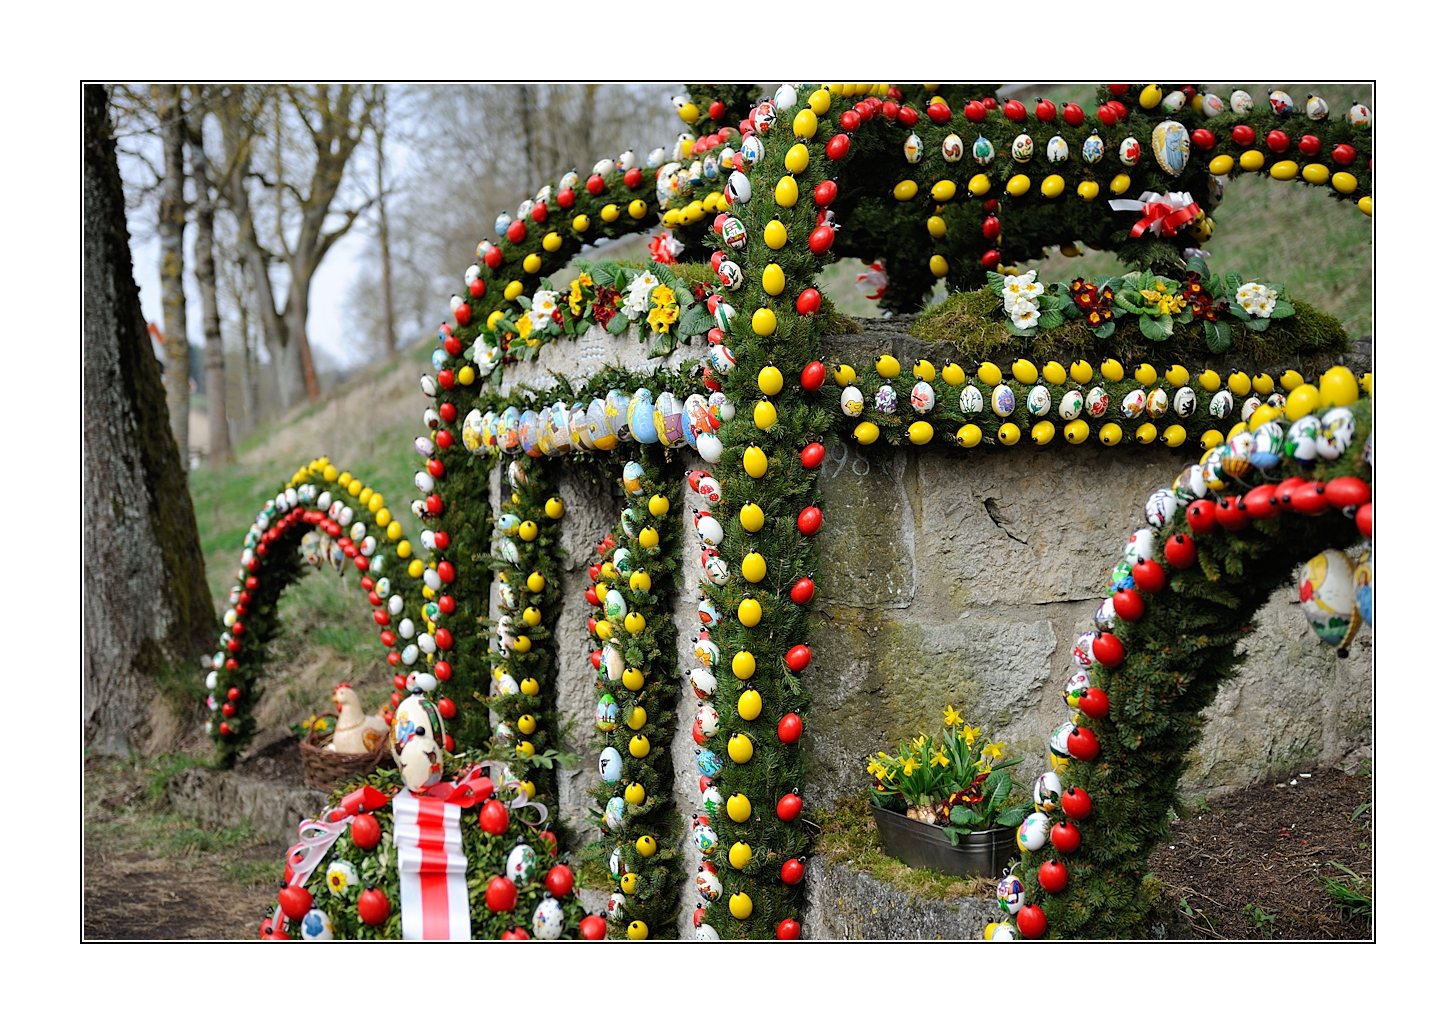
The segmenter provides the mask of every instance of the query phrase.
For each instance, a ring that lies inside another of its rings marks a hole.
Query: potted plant
[[[1021,798],[1026,789],[1008,772],[1020,759],[1005,760],[1005,744],[986,740],[979,729],[968,725],[952,706],[946,706],[942,734],[934,739],[923,734],[912,741],[902,741],[895,756],[881,751],[869,759],[868,771],[874,778],[870,801],[885,852],[909,865],[961,876],[997,877],[1015,853],[1015,826],[1031,811],[1030,802]]]

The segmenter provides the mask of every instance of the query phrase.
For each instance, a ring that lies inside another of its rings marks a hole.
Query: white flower
[[[1267,318],[1271,315],[1277,295],[1276,291],[1255,282],[1247,282],[1239,287],[1236,293],[1236,300],[1245,311],[1251,315]]]
[[[651,291],[661,283],[650,271],[645,271],[631,281],[623,307],[628,314],[629,319],[637,319],[651,307]]]
[[[1027,302],[1012,314],[1011,318],[1014,325],[1018,328],[1023,329],[1036,327],[1040,315],[1039,310],[1032,302]]]
[[[1044,286],[1036,281],[1036,270],[1030,270],[1027,274],[1018,276],[1010,275],[1005,277],[1003,285],[1003,296],[1008,302],[1020,298],[1033,300],[1038,296],[1044,293]]]
[[[529,313],[533,332],[544,329],[551,324],[553,315],[557,308],[558,294],[543,288],[534,295],[531,309]]]

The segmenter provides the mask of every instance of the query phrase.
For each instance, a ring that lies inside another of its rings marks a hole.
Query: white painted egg
[[[1197,395],[1191,387],[1184,386],[1178,389],[1173,398],[1173,409],[1178,418],[1187,418],[1195,412],[1197,407]]]
[[[1368,548],[1361,550],[1355,562],[1354,581],[1354,591],[1356,608],[1362,620],[1373,627],[1373,588],[1374,578],[1373,553]]]
[[[1024,819],[1017,831],[1017,843],[1019,848],[1025,852],[1033,852],[1042,848],[1048,839],[1050,826],[1050,820],[1047,814],[1038,811],[1030,814]]]
[[[1355,566],[1344,552],[1336,549],[1329,549],[1317,555],[1302,566],[1299,574],[1298,595],[1303,613],[1321,641],[1334,647],[1343,647],[1358,628],[1360,620],[1355,601]]]
[[[328,914],[317,907],[312,907],[304,916],[300,923],[301,936],[304,941],[329,941],[335,938],[334,928]]]
[[[698,494],[706,499],[710,505],[716,505],[720,503],[722,498],[721,485],[717,479],[711,476],[705,476],[699,481]]]
[[[418,646],[411,644],[405,647],[401,652],[401,661],[406,665],[412,665],[418,660],[420,652]]]
[[[1185,506],[1192,501],[1203,498],[1207,492],[1207,486],[1204,479],[1201,465],[1194,464],[1187,467],[1180,472],[1173,485],[1173,490],[1180,506]]]
[[[1284,434],[1283,425],[1276,421],[1269,421],[1252,431],[1252,446],[1248,458],[1254,466],[1262,471],[1277,467],[1283,450]]]
[[[711,464],[718,464],[722,456],[723,450],[722,442],[713,434],[704,434],[698,436],[697,448],[699,455],[707,462]]]
[[[1145,392],[1141,389],[1133,389],[1124,398],[1121,403],[1121,411],[1124,418],[1131,419],[1142,415],[1146,407],[1147,401]]]
[[[715,868],[705,861],[696,875],[695,884],[698,894],[709,901],[714,901],[722,895],[722,885]]]
[[[936,399],[934,390],[928,382],[919,381],[912,388],[910,394],[910,401],[912,408],[918,412],[925,413],[931,411],[934,407]]]
[[[559,939],[564,930],[565,920],[564,912],[560,904],[555,898],[547,897],[537,906],[533,914],[533,933],[537,939],[546,940]]]
[[[1014,414],[1016,410],[1016,397],[1013,389],[1008,385],[1003,383],[995,386],[991,396],[991,407],[993,412],[1000,417],[1008,417]]]
[[[598,761],[599,773],[603,780],[609,782],[620,781],[623,764],[621,755],[614,747],[608,746],[601,751]]]
[[[1052,403],[1049,389],[1045,385],[1037,384],[1028,391],[1027,402],[1027,409],[1032,416],[1041,417],[1045,416],[1051,411]]]
[[[722,585],[727,583],[731,577],[731,572],[726,561],[716,555],[711,555],[704,562],[704,570],[706,578],[711,582],[717,585]]]
[[[1070,421],[1080,416],[1084,406],[1084,399],[1082,393],[1076,389],[1072,389],[1065,392],[1058,406],[1058,413],[1063,420]]]
[[[988,939],[993,942],[1011,942],[1017,940],[1017,932],[1014,926],[1009,922],[998,922],[991,926]]]
[[[1074,642],[1071,654],[1074,664],[1080,668],[1090,668],[1096,663],[1092,653],[1092,643],[1099,634],[1095,631],[1082,633]]]
[[[712,925],[705,923],[701,923],[696,926],[694,932],[694,941],[720,941],[720,935]]]
[[[1284,440],[1284,454],[1305,464],[1314,462],[1318,455],[1317,439],[1322,428],[1320,418],[1314,415],[1308,415],[1297,420],[1289,427]]]
[[[412,638],[416,632],[414,622],[409,618],[404,618],[398,623],[397,630],[398,635],[406,639]]]
[[[721,544],[724,537],[724,532],[720,523],[712,516],[699,514],[696,519],[696,530],[702,542],[714,546]]]
[[[1025,887],[1020,878],[1013,874],[1009,874],[1002,877],[997,885],[996,892],[997,901],[1004,913],[1017,914],[1026,904],[1026,894]]]
[[[694,655],[701,664],[707,668],[715,668],[721,660],[721,652],[716,643],[704,632],[699,636],[694,649]]]
[[[608,679],[612,681],[617,681],[621,679],[626,667],[624,655],[618,643],[612,642],[604,646],[602,662],[607,671]]]
[[[699,699],[709,700],[716,689],[716,676],[705,667],[693,668],[689,676],[690,685],[693,691]]]
[[[1337,459],[1346,452],[1354,440],[1355,418],[1353,413],[1349,408],[1337,407],[1326,411],[1321,418],[1321,428],[1316,437],[1316,450],[1321,457],[1330,460]]]
[[[1060,777],[1056,772],[1050,771],[1040,775],[1033,785],[1032,794],[1032,801],[1037,810],[1049,814],[1055,812],[1059,806],[1063,789]]]
[[[1233,409],[1234,402],[1233,395],[1225,389],[1215,393],[1210,400],[1209,413],[1214,419],[1222,419],[1227,417]]]
[[[1085,409],[1088,415],[1093,418],[1100,418],[1106,413],[1110,403],[1110,398],[1105,389],[1099,385],[1093,387],[1087,394]]]
[[[1250,395],[1245,399],[1240,408],[1240,416],[1242,421],[1247,423],[1255,412],[1262,406],[1263,402],[1259,396],[1255,395]]]
[[[841,395],[840,406],[844,415],[851,417],[857,417],[861,415],[864,409],[864,397],[859,388],[853,385],[849,385],[843,389]]]
[[[1094,624],[1098,629],[1106,631],[1112,629],[1117,620],[1116,612],[1110,597],[1103,600],[1094,612],[1093,617]]]
[[[533,848],[525,844],[519,844],[512,849],[507,857],[505,874],[510,881],[519,887],[529,883],[535,878],[537,871],[537,855]]]
[[[979,414],[983,408],[983,397],[979,389],[972,385],[966,385],[962,390],[959,397],[959,405],[961,412],[969,416]]]
[[[1131,563],[1135,562],[1138,558],[1151,559],[1154,553],[1154,535],[1151,529],[1144,527],[1135,531],[1124,545],[1124,559]]]
[[[620,830],[625,820],[627,806],[623,796],[613,796],[607,802],[602,818],[602,823],[607,830],[613,832]]]
[[[946,136],[942,143],[942,156],[946,163],[959,162],[964,156],[964,142],[957,134],[952,133]]]
[[[698,708],[695,717],[696,724],[705,737],[711,738],[719,732],[719,717],[713,706],[706,704]]]
[[[623,919],[626,897],[619,891],[611,894],[608,899],[606,911],[607,917],[614,921],[619,921]]]
[[[1164,488],[1156,491],[1148,498],[1145,504],[1145,518],[1152,527],[1159,529],[1166,525],[1172,519],[1178,508],[1178,503],[1174,492],[1170,489]]]
[[[1169,398],[1166,391],[1161,388],[1157,388],[1147,394],[1146,407],[1146,413],[1152,419],[1158,419],[1167,412],[1169,405]]]

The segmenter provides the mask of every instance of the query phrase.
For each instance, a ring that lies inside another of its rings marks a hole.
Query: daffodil
[[[1005,744],[1001,742],[993,742],[986,745],[982,753],[982,760],[988,763],[1000,759],[1004,756],[1005,748]]]
[[[912,756],[904,762],[903,774],[908,777],[912,775],[914,771],[921,767],[921,763]]]
[[[964,741],[970,746],[975,744],[981,734],[981,729],[967,725],[962,729],[960,734]]]
[[[936,752],[930,763],[934,766],[939,767],[945,767],[950,763],[944,752],[943,747]]]
[[[944,724],[948,727],[952,727],[962,725],[964,720],[960,714],[954,710],[953,706],[948,705],[944,713]]]

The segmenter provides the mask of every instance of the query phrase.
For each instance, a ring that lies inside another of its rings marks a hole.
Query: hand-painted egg
[[[1046,386],[1038,384],[1030,389],[1027,396],[1027,410],[1032,416],[1039,417],[1045,416],[1051,411],[1052,403],[1050,392]]]
[[[1302,611],[1320,640],[1338,648],[1344,647],[1353,636],[1361,621],[1355,602],[1354,565],[1342,550],[1328,549],[1305,563],[1299,573],[1298,594]]]
[[[1101,602],[1093,614],[1094,625],[1100,630],[1106,631],[1111,630],[1117,621],[1117,617],[1112,598],[1108,597]]]
[[[1141,153],[1140,144],[1136,138],[1129,136],[1122,141],[1119,146],[1119,157],[1124,166],[1134,166],[1138,163]]]
[[[1138,558],[1149,559],[1153,558],[1155,538],[1151,529],[1144,527],[1135,531],[1125,543],[1123,551],[1124,559],[1130,562],[1135,562]]]
[[[933,387],[925,381],[919,381],[912,387],[910,395],[910,402],[913,409],[918,412],[926,413],[934,409],[936,398]]]
[[[719,898],[722,893],[722,884],[714,867],[709,862],[703,862],[695,878],[695,885],[699,895],[710,902]]]
[[[1013,141],[1011,147],[1012,159],[1020,163],[1026,163],[1032,159],[1035,149],[1035,143],[1028,134],[1021,133]]]
[[[843,414],[850,417],[857,417],[862,414],[864,407],[864,400],[862,392],[855,385],[849,385],[842,390],[840,404]]]
[[[1150,419],[1158,419],[1167,412],[1169,405],[1169,398],[1166,391],[1161,387],[1155,389],[1148,393],[1146,403],[1145,410]]]
[[[686,440],[682,425],[683,402],[669,392],[664,392],[655,400],[653,412],[653,425],[657,440],[666,447],[679,448],[686,446]]]
[[[1225,108],[1225,104],[1221,97],[1215,94],[1205,92],[1202,96],[1202,107],[1201,111],[1205,118],[1212,118],[1224,112]]]
[[[705,822],[699,821],[693,826],[692,835],[695,846],[703,856],[710,856],[717,850],[719,843],[718,836],[711,826]]]
[[[540,902],[533,913],[533,933],[536,939],[551,940],[559,939],[563,932],[565,924],[565,914],[560,904],[555,898],[547,897]]]
[[[1347,113],[1346,118],[1349,124],[1357,128],[1369,128],[1373,120],[1372,114],[1368,106],[1358,103],[1354,103]]]
[[[1058,406],[1058,414],[1064,420],[1069,421],[1077,419],[1082,413],[1084,406],[1084,399],[1080,390],[1072,389],[1065,392]]]
[[[1211,449],[1205,457],[1202,463],[1202,470],[1203,478],[1208,490],[1216,493],[1224,490],[1233,477],[1226,467],[1225,462],[1229,455],[1229,447],[1225,444],[1220,444]]]
[[[627,414],[630,426],[631,436],[641,444],[654,444],[659,442],[654,421],[654,398],[647,389],[641,388],[635,393],[628,406]]]
[[[613,747],[609,746],[602,749],[598,761],[599,774],[604,781],[609,782],[620,781],[623,764],[621,754]]]
[[[1172,490],[1164,488],[1156,491],[1148,498],[1145,504],[1145,518],[1152,527],[1160,529],[1172,519],[1178,508],[1177,500]]]
[[[883,384],[878,388],[875,398],[875,408],[878,413],[893,414],[897,405],[897,396],[893,386],[888,384]]]
[[[695,513],[695,527],[701,542],[715,547],[723,542],[724,533],[721,524],[712,516],[700,513]]]
[[[1230,98],[1230,107],[1233,113],[1237,115],[1247,114],[1254,110],[1254,98],[1246,91],[1238,89],[1232,92]]]
[[[1263,402],[1262,398],[1257,395],[1250,395],[1245,399],[1240,408],[1240,417],[1243,422],[1247,423],[1258,409],[1262,406]]]
[[[613,641],[607,644],[603,649],[602,663],[606,670],[608,679],[612,681],[620,680],[624,674],[626,666],[624,653],[617,642]]]
[[[1145,411],[1147,400],[1144,392],[1141,388],[1130,391],[1122,400],[1120,408],[1124,418],[1131,419],[1140,416]]]
[[[716,585],[725,585],[731,578],[731,572],[726,561],[715,554],[707,557],[703,563],[705,575],[708,580]]]
[[[716,688],[716,676],[705,667],[693,668],[689,676],[690,685],[693,691],[699,699],[706,700],[710,699]]]
[[[696,764],[700,774],[710,779],[717,777],[723,768],[723,761],[720,755],[708,749],[700,749],[696,759]]]
[[[1010,914],[1016,914],[1025,906],[1026,898],[1025,886],[1017,876],[1008,874],[999,880],[996,890],[997,901],[1003,912]]]
[[[466,450],[474,454],[480,452],[485,443],[484,424],[484,417],[480,410],[472,409],[467,415],[462,425],[462,440]]]
[[[1063,790],[1060,777],[1054,772],[1049,771],[1043,774],[1034,782],[1032,790],[1032,802],[1037,810],[1049,814],[1053,813],[1058,809]]]
[[[1222,470],[1226,477],[1233,479],[1241,479],[1247,475],[1253,466],[1249,457],[1252,451],[1252,436],[1246,431],[1229,438],[1222,447],[1226,449],[1222,455]]]
[[[966,385],[959,394],[959,407],[962,413],[969,416],[979,414],[983,408],[983,397],[979,389],[972,385]]]
[[[1068,745],[1069,739],[1075,727],[1072,722],[1067,722],[1059,727],[1049,740],[1049,752],[1056,757],[1065,758],[1070,756]]]
[[[505,875],[513,883],[518,886],[529,884],[536,876],[538,866],[536,852],[530,845],[520,844],[511,849],[507,857]]]
[[[619,891],[611,894],[608,899],[606,910],[607,917],[614,921],[622,921],[624,914],[626,897]]]
[[[622,796],[613,796],[607,802],[602,819],[602,823],[607,830],[613,832],[620,830],[624,823],[627,811],[627,804]]]
[[[1328,117],[1329,109],[1328,103],[1321,97],[1314,95],[1308,95],[1306,103],[1306,116],[1312,120],[1323,120]]]
[[[1269,421],[1252,431],[1252,445],[1248,458],[1253,465],[1262,471],[1268,470],[1278,466],[1283,451],[1284,433],[1283,425],[1276,421]]]
[[[626,616],[628,609],[625,598],[617,589],[609,589],[603,602],[604,611],[610,621],[619,622]]]
[[[1180,90],[1174,90],[1164,96],[1161,105],[1163,112],[1171,114],[1180,111],[1186,103],[1186,97]]]
[[[1017,845],[1024,852],[1033,852],[1042,848],[1045,844],[1049,834],[1050,820],[1046,813],[1039,812],[1033,812],[1024,819],[1017,831]]]
[[[1185,386],[1178,389],[1173,398],[1173,409],[1178,418],[1186,418],[1192,415],[1197,409],[1197,396],[1193,389]]]
[[[708,637],[707,633],[703,632],[699,637],[694,648],[694,655],[701,664],[710,669],[717,667],[721,659],[721,653],[716,643]]]
[[[724,805],[724,801],[720,791],[716,786],[709,786],[702,789],[700,797],[706,814],[711,815],[721,812]]]
[[[604,693],[599,699],[595,711],[595,717],[597,728],[605,732],[610,732],[616,729],[619,710],[617,703],[611,694]]]
[[[694,930],[693,941],[720,941],[720,936],[716,929],[711,925],[704,922],[696,925]]]
[[[1110,398],[1107,392],[1100,386],[1095,386],[1088,392],[1086,400],[1086,410],[1088,415],[1094,418],[1100,418],[1106,413],[1110,403]]]
[[[1366,548],[1361,550],[1355,562],[1353,581],[1356,608],[1362,620],[1373,627],[1373,581],[1374,577],[1373,554],[1370,549]]]
[[[1187,165],[1190,151],[1190,136],[1185,126],[1177,121],[1169,120],[1157,124],[1153,129],[1151,139],[1152,150],[1156,161],[1164,172],[1175,177],[1181,174]],[[1169,95],[1177,95],[1181,97],[1181,92]]]
[[[698,612],[701,623],[706,627],[711,628],[717,625],[721,620],[721,614],[714,603],[709,599],[705,598],[698,603]]]
[[[1306,415],[1290,425],[1284,439],[1284,452],[1286,456],[1305,464],[1313,463],[1318,456],[1317,440],[1322,429],[1320,418],[1314,415]]]
[[[903,154],[908,164],[917,164],[922,161],[924,148],[922,141],[916,134],[912,133],[905,141],[903,145]]]
[[[1277,115],[1287,115],[1293,112],[1295,108],[1291,98],[1285,91],[1270,89],[1268,93],[1269,102],[1272,109]]]
[[[991,406],[996,415],[1004,418],[1013,415],[1016,410],[1016,395],[1009,385],[1004,383],[996,385],[993,390],[991,398]]]
[[[995,158],[995,147],[989,139],[982,136],[973,141],[971,152],[972,158],[980,165],[985,166],[991,164]]]
[[[300,923],[301,938],[305,941],[328,941],[335,938],[334,928],[328,914],[317,907],[312,907],[304,915]]]
[[[1072,673],[1064,684],[1063,699],[1068,706],[1076,710],[1080,705],[1080,700],[1092,686],[1091,676],[1084,670],[1080,669]]]
[[[1353,443],[1356,423],[1353,412],[1349,408],[1337,407],[1327,410],[1321,417],[1321,427],[1315,439],[1316,449],[1321,457],[1328,460],[1338,459]]]
[[[1069,148],[1065,139],[1059,135],[1054,135],[1047,143],[1045,151],[1047,160],[1052,163],[1061,163],[1067,161],[1069,154]]]
[[[1105,151],[1105,143],[1098,135],[1092,134],[1085,139],[1082,146],[1082,158],[1087,165],[1095,165],[1103,158]]]
[[[1074,664],[1081,668],[1090,668],[1096,663],[1092,653],[1092,644],[1098,635],[1097,631],[1082,633],[1074,642],[1071,653]]]
[[[1214,419],[1224,419],[1233,411],[1234,401],[1232,394],[1228,390],[1224,389],[1215,393],[1210,400],[1209,413]]]
[[[946,136],[942,143],[942,156],[946,163],[956,163],[962,159],[964,152],[964,145],[962,139],[957,135],[953,133]]]
[[[711,738],[716,735],[719,730],[719,717],[713,706],[709,704],[705,704],[697,709],[695,716],[695,724],[705,737]]]
[[[334,860],[329,863],[325,877],[326,883],[330,892],[337,896],[345,895],[349,890],[360,885],[360,877],[354,864],[344,860]]]
[[[736,408],[733,402],[725,395],[720,392],[715,392],[709,398],[709,403],[721,423],[731,422],[735,418]]]
[[[711,347],[709,351],[709,361],[713,368],[721,372],[726,372],[736,366],[736,360],[733,351],[720,343]]]

